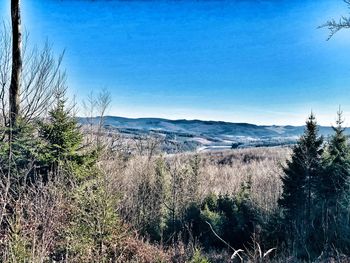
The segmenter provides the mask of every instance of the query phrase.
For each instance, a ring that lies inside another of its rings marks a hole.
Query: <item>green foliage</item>
[[[6,138],[0,142],[0,165],[4,174],[10,174],[13,182],[20,183],[27,181],[34,181],[36,176],[36,168],[40,163],[43,157],[42,152],[45,147],[44,142],[35,136],[36,130],[37,127],[33,124],[26,123],[20,119],[17,120],[16,126],[11,129],[6,127],[5,132]]]
[[[343,121],[342,118],[342,113],[338,111],[338,118],[336,123],[336,127],[333,127],[334,135],[330,139],[329,145],[326,149],[324,156],[324,163],[325,171],[323,175],[319,184],[318,192],[321,198],[329,200],[331,202],[335,203],[341,199],[344,199],[349,192],[350,164],[350,148],[348,143],[348,139],[344,132],[345,130],[342,126]]]
[[[40,136],[48,141],[48,151],[50,155],[49,157],[52,161],[57,162],[67,159],[69,160],[74,158],[82,143],[82,135],[77,125],[76,121],[65,108],[65,102],[62,98],[58,98],[57,104],[54,109],[49,112],[49,119],[47,123],[41,123]]]
[[[72,207],[70,225],[67,226],[66,238],[69,245],[66,252],[77,262],[84,262],[88,261],[99,262],[109,262],[116,252],[115,247],[118,243],[119,233],[121,225],[116,212],[116,205],[117,201],[115,196],[111,195],[107,189],[106,182],[99,178],[87,181],[78,188],[73,196],[74,200]]]
[[[189,188],[190,186],[189,193],[191,194],[190,199],[191,197],[192,201],[196,202],[198,198],[199,183],[200,173],[201,172],[200,169],[201,160],[199,155],[197,154],[196,153],[192,159],[191,157],[190,164],[190,174],[189,172],[190,179]]]
[[[249,243],[251,236],[254,232],[257,226],[261,224],[258,212],[254,208],[253,204],[246,199],[244,200],[240,200],[236,198],[231,198],[227,196],[221,196],[218,201],[217,211],[222,215],[224,223],[223,224],[223,233],[222,238],[228,242],[234,247],[240,248]],[[238,235],[241,238],[237,239]]]
[[[155,177],[153,185],[153,189],[151,191],[154,195],[152,199],[151,205],[154,212],[149,223],[148,231],[147,231],[150,235],[150,237],[154,240],[160,241],[163,236],[164,225],[165,215],[164,207],[165,193],[165,180],[166,170],[165,163],[163,158],[158,158],[156,162]]]
[[[62,97],[65,93],[58,93],[56,106],[49,112],[49,117],[44,121],[28,123],[18,118],[15,126],[11,128],[5,128],[4,137],[0,142],[0,163],[3,174],[10,174],[10,179],[16,183],[35,183],[39,178],[45,182],[49,181],[49,177],[59,173],[58,170],[65,170],[65,175],[71,177],[73,173],[75,178],[81,179],[94,174],[98,171],[95,166],[98,155],[98,149],[88,150],[82,148],[83,137],[76,120],[66,108],[66,102]]]
[[[317,124],[314,116],[312,113],[306,123],[306,129],[304,133],[293,150],[292,159],[287,162],[287,166],[284,170],[285,175],[282,178],[283,188],[283,192],[281,197],[279,203],[285,214],[286,219],[292,221],[301,218],[305,221],[305,215],[311,210],[312,192],[314,190],[315,182],[319,179],[322,168],[321,163],[322,148],[323,138],[318,136]]]
[[[70,110],[66,110],[66,100],[63,98],[64,94],[58,94],[56,100],[56,105],[49,113],[49,117],[47,121],[40,123],[39,135],[46,143],[45,151],[42,153],[45,157],[42,161],[42,172],[46,173],[50,170],[54,172],[59,167],[67,169],[67,172],[73,173],[76,178],[82,179],[92,174],[96,162],[98,153],[97,149],[92,151],[83,150],[82,148],[83,136],[79,129],[76,119],[71,114]]]
[[[8,240],[8,244],[7,244],[9,251],[8,261],[12,263],[21,262],[27,262],[27,259],[31,257],[31,254],[30,245],[28,241],[25,236],[23,236],[21,229],[21,225],[18,219],[15,215],[14,217],[13,217],[9,220],[9,224],[11,225],[12,230],[12,234]]]
[[[322,221],[318,220],[318,226],[323,226],[318,228],[318,239],[323,241],[325,247],[335,247],[344,251],[350,251],[350,223],[348,215],[350,204],[349,200],[350,194],[349,190],[350,168],[350,149],[347,136],[344,133],[345,130],[342,126],[343,121],[342,116],[342,112],[338,110],[338,117],[335,128],[333,126],[334,134],[330,139],[330,140],[325,152],[323,165],[324,169],[321,179],[318,184],[317,193],[318,200],[317,212],[319,216],[318,219],[322,219]]]
[[[242,182],[240,190],[238,193],[236,198],[238,203],[245,202],[249,200],[251,191],[251,187],[252,183],[251,177],[249,174],[248,180],[246,182]]]
[[[188,263],[210,263],[210,262],[206,257],[202,255],[200,250],[198,249],[196,249],[192,258],[190,262]]]
[[[241,248],[245,246],[249,246],[251,236],[257,227],[262,224],[259,212],[250,201],[249,182],[242,185],[240,193],[235,196],[223,195],[217,196],[213,194],[206,197],[203,203],[199,206],[193,203],[191,205],[186,211],[185,221],[187,225],[192,225],[191,229],[193,238],[198,239],[206,249],[213,248],[223,248],[226,246],[215,235],[211,230],[208,223],[211,225],[217,234],[232,246],[237,248]]]
[[[315,204],[315,192],[323,170],[322,164],[323,142],[323,138],[318,135],[318,130],[316,121],[312,112],[306,123],[306,128],[304,133],[293,150],[292,158],[287,163],[287,167],[284,168],[284,175],[281,179],[283,184],[283,192],[279,202],[281,210],[282,208],[287,234],[292,242],[290,246],[295,248],[297,255],[308,257],[310,253],[304,243],[309,244],[308,240],[310,240],[312,234],[313,208]]]
[[[155,160],[155,165],[144,171],[137,185],[136,197],[137,199],[136,203],[137,207],[136,212],[135,219],[138,229],[142,235],[147,237],[152,241],[160,241],[163,236],[163,232],[165,225],[165,210],[164,206],[165,190],[165,176],[167,172],[164,160],[161,156]]]
[[[196,223],[198,220],[199,210],[200,204],[198,192],[199,184],[200,166],[200,157],[195,155],[193,158],[190,158],[183,163],[178,162],[178,160],[174,160],[174,164],[170,170],[168,166],[169,183],[166,186],[166,196],[164,204],[167,210],[166,223],[164,230],[164,239],[172,242],[176,240],[179,235],[186,241],[190,240],[189,232],[194,231],[193,228],[198,228]]]
[[[330,138],[328,145],[323,146],[322,139],[317,133],[317,124],[312,113],[306,124],[306,131],[294,148],[291,160],[287,162],[287,166],[284,170],[285,174],[282,178],[283,190],[279,203],[283,216],[280,224],[285,226],[284,237],[288,246],[298,257],[310,260],[316,257],[323,251],[327,251],[334,248],[346,252],[350,251],[350,224],[348,213],[350,205],[349,201],[350,157],[350,149],[343,125],[342,114],[339,110],[336,125],[333,129],[335,134]],[[280,232],[276,231],[278,235],[277,239],[281,239]]]

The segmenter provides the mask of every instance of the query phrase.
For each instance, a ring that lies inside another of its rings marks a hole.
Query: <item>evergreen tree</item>
[[[344,132],[346,130],[342,127],[343,121],[342,116],[342,112],[339,110],[337,114],[338,116],[335,127],[333,127],[334,134],[331,138],[328,146],[324,156],[325,169],[326,171],[319,186],[319,191],[322,198],[330,201],[335,202],[343,197],[347,194],[349,190],[350,166],[350,149],[348,143],[348,139]]]
[[[21,118],[17,117],[16,126],[12,128],[5,128],[5,133],[9,134],[11,139],[7,141],[7,140],[0,141],[0,165],[3,174],[10,175],[9,179],[13,182],[19,183],[21,184],[26,181],[34,182],[36,172],[36,168],[39,164],[39,160],[42,158],[41,153],[44,147],[43,141],[35,136],[36,132],[36,125],[25,123]]]
[[[79,129],[79,127],[76,119],[72,116],[71,111],[66,109],[65,91],[62,92],[58,92],[56,96],[56,104],[53,109],[49,113],[49,117],[47,122],[40,123],[39,136],[47,142],[47,146],[45,148],[42,169],[45,173],[51,172],[56,173],[58,168],[64,168],[69,170],[79,177],[83,177],[88,174],[87,171],[94,166],[96,159],[96,151],[91,152],[83,151],[82,146],[83,140],[83,136]]]
[[[349,220],[347,214],[349,203],[349,198],[350,160],[350,148],[348,144],[348,139],[344,132],[342,114],[340,109],[337,114],[338,116],[335,127],[333,127],[334,134],[330,139],[327,149],[324,155],[324,171],[317,187],[318,195],[319,212],[323,221],[321,225],[320,233],[324,233],[324,238],[325,246],[329,247],[330,246],[340,249],[350,245],[349,226]]]
[[[117,196],[112,194],[108,187],[108,182],[102,177],[97,177],[92,179],[87,180],[74,190],[73,209],[69,215],[70,219],[64,234],[68,244],[60,250],[65,252],[65,254],[78,260],[73,262],[117,262],[114,259],[117,249],[116,244],[119,244],[121,235],[126,233],[122,233],[123,229],[122,225],[118,217],[116,210],[118,200]]]
[[[316,183],[320,176],[322,169],[322,151],[323,138],[318,135],[317,123],[312,112],[306,123],[306,129],[293,150],[292,158],[287,163],[287,165],[284,169],[284,176],[282,176],[283,190],[282,196],[279,200],[279,204],[283,212],[283,217],[286,224],[290,229],[287,231],[291,239],[293,247],[300,256],[304,256],[303,253],[307,254],[304,247],[306,241],[310,238],[312,221],[312,212],[314,204],[314,200]]]

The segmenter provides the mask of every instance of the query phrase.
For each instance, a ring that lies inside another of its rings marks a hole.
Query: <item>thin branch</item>
[[[328,37],[327,40],[327,41],[331,39],[336,33],[343,29],[349,29],[350,27],[350,17],[348,17],[342,16],[339,20],[338,22],[334,19],[329,20],[324,24],[318,27],[319,28],[327,28],[329,31],[330,32]],[[345,0],[343,1],[347,4],[349,9],[350,9],[350,0]]]
[[[230,257],[233,258],[237,255],[240,259],[242,263],[243,262],[243,258],[239,255],[240,252],[244,252],[243,251],[242,249],[237,249],[239,250],[234,249],[233,247],[220,237],[214,230],[211,224],[207,221],[205,221],[209,226],[214,235],[221,241],[230,248],[234,251],[233,255]]]

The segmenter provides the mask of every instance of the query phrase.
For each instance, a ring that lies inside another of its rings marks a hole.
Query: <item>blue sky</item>
[[[91,90],[109,89],[112,94],[113,102],[108,114],[131,117],[154,117],[217,120],[263,124],[303,124],[309,112],[313,110],[321,124],[328,125],[335,122],[335,114],[340,104],[343,108],[347,126],[350,122],[350,30],[338,33],[332,40],[326,41],[328,30],[316,28],[328,19],[347,15],[349,10],[341,0],[311,0],[289,1],[285,0],[177,1],[133,1],[35,0],[22,0],[23,22],[30,34],[30,43],[41,45],[48,39],[53,45],[56,55],[66,48],[64,66],[67,70],[70,93],[77,95],[77,100],[83,100]],[[0,14],[2,19],[9,20],[9,0],[0,2]]]

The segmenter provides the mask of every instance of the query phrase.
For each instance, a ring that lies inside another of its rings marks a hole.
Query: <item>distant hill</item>
[[[278,145],[294,143],[298,137],[304,132],[304,126],[293,126],[289,125],[283,126],[273,125],[269,126],[263,125],[257,125],[245,123],[235,123],[219,121],[185,120],[173,120],[158,118],[128,118],[112,116],[105,116],[104,123],[105,128],[116,131],[123,134],[127,134],[130,136],[144,134],[159,134],[164,136],[168,139],[197,143],[197,147],[211,148],[209,147],[230,147],[237,144],[237,147]],[[332,133],[332,128],[325,126],[319,126],[319,130],[320,134],[327,136]],[[89,120],[86,118],[77,118],[81,124],[87,124]],[[99,122],[99,117],[95,117],[91,121],[96,124]]]

